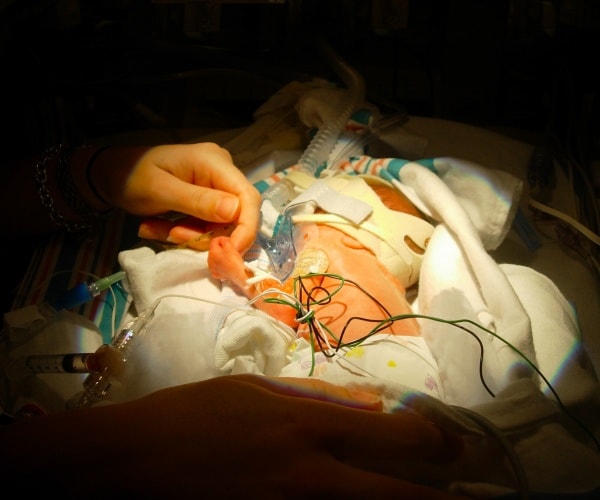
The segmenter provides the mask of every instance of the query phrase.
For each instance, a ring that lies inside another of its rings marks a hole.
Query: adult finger
[[[389,498],[447,500],[461,498],[450,493],[447,489],[449,479],[444,475],[443,471],[435,476],[423,477],[418,480],[408,480],[388,474],[353,466],[342,462],[333,457],[329,461],[307,462],[298,466],[297,472],[299,476],[310,477],[311,481],[303,480],[300,492],[302,497],[323,496],[327,495],[337,498]],[[292,482],[285,478],[281,484],[282,490]]]
[[[259,229],[260,219],[260,205],[261,201],[260,194],[253,186],[239,194],[241,208],[236,222],[236,226],[231,236],[232,243],[241,255],[245,254],[255,241],[256,235]]]
[[[279,377],[275,378],[265,378],[260,381],[270,388],[275,392],[282,394],[308,398],[316,400],[330,402],[353,408],[381,411],[383,406],[381,399],[377,394],[364,390],[352,389],[337,385],[332,384],[323,380],[312,378]]]
[[[169,189],[160,190],[156,189],[156,196],[152,201],[157,213],[172,211],[183,213],[206,221],[217,222],[235,222],[236,226],[231,236],[234,247],[243,255],[254,242],[258,228],[260,217],[260,193],[242,177],[244,189],[240,189],[240,184],[236,186],[235,193],[223,191],[210,187],[199,186],[180,179],[165,171],[158,171],[152,181],[158,185],[168,185]]]
[[[196,250],[205,251],[209,249],[210,243],[214,238],[221,236],[230,236],[235,227],[233,223],[226,224],[210,223],[191,217],[185,217],[174,221],[158,218],[149,218],[142,221],[138,228],[138,236],[144,239],[161,241],[167,244],[166,248],[191,248]]]

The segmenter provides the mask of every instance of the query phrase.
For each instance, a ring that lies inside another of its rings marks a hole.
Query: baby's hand
[[[209,245],[208,266],[214,279],[228,280],[250,299],[254,299],[259,294],[262,289],[253,284],[249,284],[247,280],[253,276],[253,274],[246,265],[241,255],[227,236],[212,238]],[[257,308],[293,328],[297,328],[296,315],[296,310],[290,305],[268,302],[260,298],[254,304]],[[273,298],[275,295],[269,295],[264,298]]]
[[[213,278],[223,280],[229,280],[241,290],[245,292],[248,297],[252,298],[254,294],[249,291],[246,281],[251,276],[251,272],[247,269],[243,260],[242,256],[233,245],[227,236],[220,236],[215,238],[211,239],[209,246],[208,266]]]
[[[138,228],[138,236],[143,239],[159,241],[165,243],[165,249],[176,248],[190,248],[201,251],[205,251],[209,249],[211,240],[220,236],[230,236],[235,228],[235,223],[210,223],[191,217],[186,217],[173,221],[161,218],[150,218],[143,221]]]

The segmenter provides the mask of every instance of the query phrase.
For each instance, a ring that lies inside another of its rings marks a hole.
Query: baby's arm
[[[208,265],[214,279],[229,280],[232,284],[238,288],[250,299],[253,299],[260,293],[256,286],[247,283],[248,278],[253,277],[252,273],[248,270],[241,255],[231,242],[229,237],[224,236],[215,238],[210,242],[208,258]],[[296,310],[291,306],[287,305],[275,304],[260,299],[255,302],[255,306],[259,309],[293,328],[298,327],[295,320]]]

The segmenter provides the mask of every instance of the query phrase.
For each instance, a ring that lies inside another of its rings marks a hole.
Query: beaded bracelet
[[[63,145],[49,147],[43,154],[41,159],[35,165],[35,178],[41,203],[46,208],[53,223],[60,227],[64,227],[70,234],[90,230],[94,222],[106,215],[111,210],[104,212],[99,212],[90,207],[80,196],[71,176],[70,167],[71,150]],[[52,196],[48,188],[47,164],[49,160],[57,155],[57,179],[61,196],[69,207],[83,218],[84,222],[68,222],[56,207]]]

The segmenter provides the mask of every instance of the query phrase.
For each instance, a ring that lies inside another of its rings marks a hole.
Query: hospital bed
[[[485,497],[531,493],[584,495],[600,489],[599,408],[600,339],[596,331],[600,316],[599,274],[552,231],[555,226],[565,227],[559,215],[570,213],[572,200],[568,172],[555,165],[557,180],[548,205],[534,202],[527,179],[534,146],[499,133],[458,122],[407,115],[381,116],[372,104],[339,113],[339,102],[334,108],[333,140],[325,146],[333,175],[381,174],[381,163],[367,168],[355,158],[387,160],[384,178],[399,185],[437,224],[418,283],[407,291],[416,311],[423,315],[424,336],[434,363],[434,386],[372,370],[369,365],[325,372],[319,376],[333,382],[378,391],[388,411],[411,410],[471,436],[470,463],[457,473],[455,490]],[[290,369],[288,350],[294,339],[280,343],[288,332],[264,316],[248,314],[247,300],[232,288],[211,278],[204,253],[185,248],[168,250],[135,239],[137,220],[113,213],[98,238],[76,247],[59,235],[36,252],[12,311],[6,314],[2,342],[3,368],[2,405],[14,412],[57,412],[76,407],[131,399],[163,387],[230,373],[248,372],[269,375],[314,376],[301,362]],[[254,124],[245,129],[222,131],[196,139],[217,141],[229,148],[237,164],[263,193],[282,183],[309,148],[304,135],[308,129],[331,124],[325,102],[336,102],[339,94],[320,81],[290,83],[256,112]],[[95,281],[121,270],[125,272],[110,288],[80,306],[48,315],[39,305],[84,281]],[[87,373],[84,356],[65,358],[64,354],[93,353],[107,345],[117,349],[127,362],[123,373]],[[496,440],[503,454],[487,463],[478,454],[484,440]],[[235,333],[245,333],[232,344],[218,338],[225,324]],[[459,325],[437,322],[428,318],[458,321]],[[363,105],[363,94],[350,98]],[[538,214],[555,215],[538,222]],[[256,338],[270,350],[260,351]],[[265,258],[257,247],[255,259]]]

